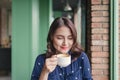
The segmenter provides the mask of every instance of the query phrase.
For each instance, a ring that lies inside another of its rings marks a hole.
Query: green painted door
[[[51,2],[50,2],[47,0],[16,0],[12,0],[12,80],[30,80],[32,70],[36,56],[41,53],[41,52],[45,50],[46,44],[46,36],[48,31],[50,18],[50,7],[49,7]]]

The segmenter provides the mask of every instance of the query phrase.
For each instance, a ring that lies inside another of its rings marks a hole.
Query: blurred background
[[[72,20],[77,30],[79,43],[81,44],[84,50],[87,54],[89,58],[91,65],[91,71],[93,78],[93,80],[120,80],[120,62],[119,57],[120,59],[119,47],[120,43],[119,40],[119,35],[120,31],[119,26],[119,5],[120,1],[118,0],[64,0],[0,0],[0,80],[30,80],[30,78],[33,67],[36,57],[40,54],[44,53],[46,49],[46,39],[50,24],[56,17],[60,17],[62,16],[67,17]]]

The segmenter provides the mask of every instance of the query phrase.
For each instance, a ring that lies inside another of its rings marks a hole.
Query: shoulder
[[[41,61],[39,62],[41,62],[45,60],[45,54],[41,54],[37,56],[36,61],[37,62]]]
[[[88,57],[86,53],[85,52],[81,52],[80,56],[78,57],[80,58],[84,58]]]
[[[78,59],[84,61],[89,61],[87,54],[85,52],[81,52],[80,57],[79,55]]]

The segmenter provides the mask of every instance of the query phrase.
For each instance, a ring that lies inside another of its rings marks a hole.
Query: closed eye
[[[73,37],[71,36],[68,37],[69,40],[73,40]]]
[[[57,39],[63,39],[63,37],[61,36],[57,36]]]

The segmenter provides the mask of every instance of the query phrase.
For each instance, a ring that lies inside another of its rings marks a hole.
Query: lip
[[[61,49],[66,50],[69,48],[67,47],[61,47]]]

